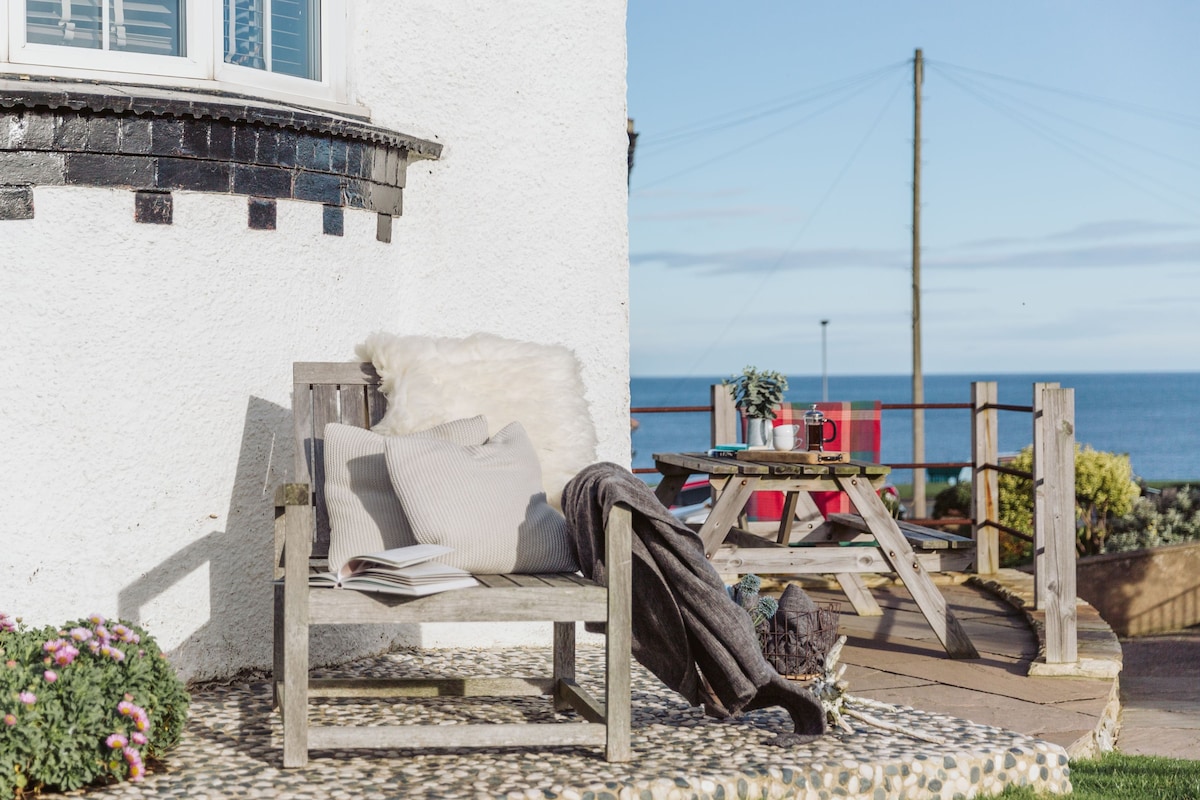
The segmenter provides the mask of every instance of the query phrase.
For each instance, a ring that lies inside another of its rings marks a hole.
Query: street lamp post
[[[822,401],[827,403],[828,399],[827,357],[827,350],[826,346],[827,342],[826,335],[827,327],[829,319],[821,319],[822,345]]]

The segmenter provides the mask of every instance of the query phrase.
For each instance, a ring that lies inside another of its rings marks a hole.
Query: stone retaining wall
[[[1200,624],[1200,541],[1183,544],[1081,558],[1077,566],[1077,594],[1096,609],[1119,636],[1133,636],[1180,629]]]

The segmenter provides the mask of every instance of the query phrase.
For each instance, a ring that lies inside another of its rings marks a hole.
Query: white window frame
[[[7,0],[8,13],[0,16],[0,73],[47,77],[63,77],[233,92],[361,115],[365,110],[350,103],[348,87],[348,0],[322,0],[321,4],[320,58],[322,79],[313,81],[224,62],[223,0],[185,0],[186,55],[177,57],[30,43],[26,41],[26,0]]]

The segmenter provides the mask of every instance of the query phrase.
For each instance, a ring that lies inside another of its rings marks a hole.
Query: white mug
[[[782,451],[786,451],[795,449],[800,426],[793,424],[776,425],[772,431],[772,445],[775,450]]]

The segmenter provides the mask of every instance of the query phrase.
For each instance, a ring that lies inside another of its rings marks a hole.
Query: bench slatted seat
[[[575,574],[476,575],[480,586],[419,597],[308,586],[311,573],[325,571],[329,546],[329,519],[324,500],[323,433],[329,421],[369,428],[383,417],[387,400],[379,390],[380,378],[370,363],[294,363],[295,482],[280,487],[277,499],[275,537],[274,689],[282,720],[284,767],[303,767],[311,750],[338,748],[395,748],[595,745],[601,747],[608,761],[630,759],[630,555],[631,517],[628,507],[616,507],[606,524],[607,588]],[[519,677],[438,676],[412,679],[353,678],[310,679],[309,636],[312,626],[444,622],[552,622],[552,673],[545,676]],[[374,726],[309,725],[309,697],[350,697],[375,703],[389,698],[442,696],[515,697],[546,694],[557,711],[574,710],[581,722]],[[597,699],[575,682],[576,621],[604,622],[606,630],[604,698]]]

